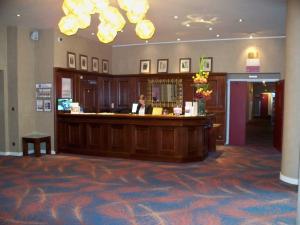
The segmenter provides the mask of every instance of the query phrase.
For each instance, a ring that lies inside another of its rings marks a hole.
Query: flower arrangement
[[[204,62],[203,58],[200,58],[200,66],[199,71],[196,75],[192,77],[193,79],[193,86],[196,87],[195,99],[202,99],[202,98],[206,99],[211,95],[213,91],[209,88],[208,80],[209,74],[209,72],[204,71]]]

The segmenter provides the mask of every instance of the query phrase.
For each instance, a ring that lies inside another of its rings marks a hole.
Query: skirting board
[[[299,182],[298,179],[293,178],[289,177],[286,176],[281,173],[280,174],[280,180],[286,183],[294,185],[298,185]]]
[[[0,156],[23,156],[23,152],[0,152]],[[34,154],[34,150],[30,150],[29,149],[28,154]],[[42,154],[45,154],[46,152],[45,148],[44,150],[43,148],[41,151]],[[55,155],[56,153],[53,149],[51,152],[52,155]]]

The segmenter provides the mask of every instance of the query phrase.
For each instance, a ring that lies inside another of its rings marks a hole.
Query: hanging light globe
[[[67,15],[72,14],[76,15],[87,14],[91,14],[93,13],[94,7],[93,3],[89,0],[64,0],[62,8],[66,16]]]
[[[129,10],[132,14],[139,15],[143,14],[145,15],[149,9],[149,5],[148,0],[132,0],[135,2],[129,7],[128,12]]]
[[[107,9],[109,6],[109,0],[89,0],[93,3],[94,7],[93,14],[96,13],[101,13],[106,10],[107,10]]]
[[[138,37],[140,37],[142,39],[149,39],[153,36],[155,32],[155,28],[153,23],[149,20],[143,20],[139,22],[138,22],[136,26],[135,31]]]
[[[104,43],[108,43],[112,42],[115,38],[117,34],[117,32],[114,28],[114,27],[107,23],[105,23],[101,22],[98,27],[98,31],[97,36],[100,42]]]
[[[78,20],[76,16],[72,15],[69,15],[62,17],[58,25],[60,30],[63,34],[68,35],[68,36],[73,35],[77,32],[79,27],[78,22]]]
[[[127,14],[126,13],[128,19],[130,23],[134,23],[134,24],[139,22],[140,21],[144,19],[145,15],[146,14],[134,14],[130,11],[128,11]]]
[[[133,5],[135,1],[133,0],[118,0],[119,7],[125,11],[127,11],[131,8],[132,8]]]
[[[111,6],[106,9],[108,10],[103,11],[100,15],[99,17],[100,21],[106,24],[111,24],[114,29],[118,31],[121,31],[124,27],[126,23],[125,19],[124,18],[117,8]]]
[[[91,16],[88,14],[81,14],[76,16],[78,20],[78,25],[80,29],[84,29],[90,26],[91,20]]]

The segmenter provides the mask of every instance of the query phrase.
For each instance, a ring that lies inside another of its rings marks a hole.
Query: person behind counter
[[[146,102],[145,96],[142,94],[141,96],[140,94],[138,106],[137,107],[136,114],[144,115],[145,114],[152,114],[152,106],[150,105],[146,105],[145,101]]]

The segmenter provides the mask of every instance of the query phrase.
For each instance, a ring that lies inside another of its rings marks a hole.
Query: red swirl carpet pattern
[[[218,147],[218,153],[211,154],[204,162],[182,164],[164,163],[67,155],[44,156],[40,158],[30,157],[0,157],[0,224],[22,224],[32,225],[43,224],[64,224],[68,225],[85,224],[122,225],[185,225],[194,224],[213,225],[224,224],[233,225],[237,224],[256,225],[276,224],[280,225],[296,223],[296,208],[297,194],[296,187],[282,183],[279,179],[280,163],[281,155],[273,149],[247,146],[242,148],[236,147]]]

